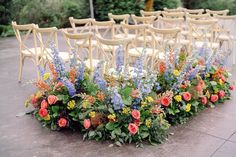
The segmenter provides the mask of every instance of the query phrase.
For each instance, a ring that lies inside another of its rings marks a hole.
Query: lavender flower
[[[123,100],[122,99],[119,93],[118,94],[118,90],[114,88],[112,92],[111,102],[112,102],[114,109],[115,110],[119,110],[123,108],[124,106]]]
[[[84,77],[85,65],[83,61],[82,60],[79,66],[78,71],[77,79],[80,81],[84,80]]]
[[[62,82],[66,87],[70,95],[70,96],[74,96],[76,94],[76,90],[73,84],[65,77],[63,79],[62,77]]]
[[[107,83],[102,76],[101,67],[102,62],[99,62],[96,68],[95,69],[93,77],[93,80],[98,86],[101,90],[106,90],[107,86]]]
[[[122,72],[122,68],[124,64],[123,51],[123,50],[122,46],[119,46],[115,53],[116,53],[116,70],[119,74],[120,73]]]
[[[73,49],[72,48],[70,55],[70,66],[71,68],[75,68],[77,65],[78,57],[76,51]]]
[[[38,66],[37,66],[40,73],[40,77],[43,77],[45,73],[45,68],[40,66],[39,64]]]

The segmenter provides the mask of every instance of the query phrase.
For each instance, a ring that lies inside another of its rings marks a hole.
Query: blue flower
[[[78,71],[77,79],[80,81],[84,80],[84,77],[85,65],[83,61],[82,60],[79,66]]]
[[[76,90],[74,85],[65,77],[63,78],[62,79],[62,83],[64,84],[68,91],[70,95],[70,96],[74,96],[76,94]]]
[[[93,76],[93,80],[98,86],[101,90],[106,90],[107,86],[107,83],[102,76],[102,74],[101,69],[102,71],[101,66],[102,62],[99,62],[96,68],[95,69]]]
[[[140,107],[141,99],[139,98],[135,98],[132,103],[132,109],[134,109],[138,110]]]
[[[113,89],[111,99],[111,103],[113,104],[114,110],[119,110],[123,108],[124,106],[123,100],[122,99],[120,95],[121,94],[119,94],[117,89]]]
[[[72,68],[76,68],[76,67],[78,63],[77,64],[78,58],[78,57],[76,52],[73,48],[70,53],[70,67]]]
[[[123,50],[122,46],[119,46],[116,51],[115,54],[116,52],[116,70],[119,74],[120,73],[122,72],[122,68],[124,64]]]

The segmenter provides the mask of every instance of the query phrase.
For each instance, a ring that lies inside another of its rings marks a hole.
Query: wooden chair
[[[156,18],[156,16],[152,16],[144,17],[137,16],[133,14],[131,16],[133,20],[135,25],[142,24],[144,24],[153,25],[154,21]]]
[[[111,14],[113,13],[108,13],[108,16],[111,21],[115,22],[114,27],[114,32],[113,37],[116,39],[120,39],[124,38],[124,31],[121,26],[121,22],[128,24],[130,16],[129,14],[117,15]]]
[[[46,66],[47,63],[52,61],[53,57],[52,54],[52,50],[50,48],[50,44],[53,42],[58,50],[58,40],[57,36],[58,30],[56,27],[44,28],[39,28],[38,25],[35,25],[34,29],[36,38],[37,45],[41,46],[40,47],[40,54],[42,54],[42,57],[40,61],[41,62]],[[59,57],[65,62],[69,62],[69,53],[67,52],[59,52]]]
[[[194,15],[198,14],[196,15],[203,14],[204,10],[205,9],[184,9],[184,12],[190,14],[196,14]]]
[[[112,39],[114,35],[114,28],[115,22],[113,21],[95,21],[95,19],[92,23],[95,28],[95,32],[97,36],[98,35],[103,38],[107,38],[108,40],[108,38]]]
[[[166,12],[184,12],[185,9],[180,7],[179,7],[175,9],[169,9],[165,7],[165,8],[162,9]]]
[[[228,9],[224,10],[212,10],[206,9],[206,12],[212,16],[215,15],[221,15],[226,16],[229,12],[229,10]]]
[[[153,48],[154,54],[152,57],[151,64],[151,68],[154,70],[158,70],[157,67],[159,61],[166,61],[164,60],[168,59],[169,55],[173,54],[175,50],[179,47],[178,37],[180,33],[181,30],[178,28],[161,29],[152,27],[150,27],[151,33],[152,31],[152,36],[154,40],[154,46]]]
[[[207,46],[214,50],[218,48],[219,48],[219,43],[214,42],[215,40],[214,34],[214,30],[216,26],[217,20],[211,20],[213,19],[207,20],[198,20],[188,19],[189,29],[189,38],[191,42],[193,47],[198,47],[196,48],[202,47],[203,44],[207,44]]]
[[[161,15],[161,11],[148,11],[140,10],[140,13],[142,17],[156,16],[154,17],[159,18],[157,17]]]
[[[210,15],[211,14],[206,13],[208,14],[192,14],[186,13],[186,19],[200,20],[207,20],[212,19]]]
[[[15,33],[17,39],[19,43],[20,57],[19,66],[19,70],[18,81],[20,84],[22,77],[22,72],[24,64],[25,59],[27,58],[31,59],[36,66],[37,76],[39,80],[40,78],[40,74],[38,70],[38,66],[41,58],[42,56],[40,49],[40,47],[37,47],[34,30],[34,24],[31,24],[19,25],[15,22],[13,20],[12,25],[13,29]],[[32,37],[33,34],[33,39]]]
[[[73,50],[77,52],[79,57],[79,60],[85,60],[85,65],[92,70],[94,69],[99,61],[99,59],[95,59],[92,51],[92,42],[93,34],[92,32],[80,33],[71,33],[66,29],[62,29],[62,32],[64,37],[66,41],[66,42],[69,52],[73,51]],[[79,45],[78,43],[79,40]],[[83,59],[82,57],[83,55]]]
[[[170,12],[162,11],[162,13],[163,17],[170,18],[184,18],[185,14],[184,12]]]

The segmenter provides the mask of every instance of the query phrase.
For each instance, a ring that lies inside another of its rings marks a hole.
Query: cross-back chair
[[[190,14],[203,14],[204,10],[205,9],[184,9],[184,12]]]
[[[40,59],[42,56],[40,49],[40,47],[37,47],[37,46],[34,33],[34,24],[31,24],[19,25],[14,21],[13,20],[12,25],[13,29],[15,33],[17,39],[19,43],[20,58],[19,65],[19,69],[18,82],[21,82],[22,76],[22,72],[24,64],[25,59],[28,58],[32,60],[36,66],[37,75],[38,79],[40,78],[40,74],[38,70],[38,67]],[[33,34],[33,39],[32,37]]]
[[[180,7],[173,9],[169,9],[165,7],[165,8],[162,9],[166,12],[182,12],[186,9]]]
[[[211,14],[206,13],[208,14],[192,14],[186,13],[186,19],[202,20],[207,20],[212,19],[210,15]]]
[[[184,18],[185,14],[184,12],[170,12],[162,11],[162,13],[163,17],[172,18]]]
[[[92,23],[95,28],[95,33],[103,38],[110,38],[112,39],[114,35],[114,26],[115,22],[113,21],[95,21],[95,19]]]
[[[229,10],[228,9],[224,10],[214,10],[206,9],[206,12],[212,16],[215,15],[221,15],[226,16],[229,12]]]

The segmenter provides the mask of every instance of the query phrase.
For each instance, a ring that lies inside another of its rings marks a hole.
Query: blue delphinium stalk
[[[84,80],[84,77],[85,65],[83,61],[81,61],[80,66],[79,64],[78,71],[77,80],[81,81]]]
[[[122,71],[122,69],[124,65],[124,63],[123,50],[122,46],[119,46],[116,51],[115,54],[116,52],[116,71],[119,73],[123,72]]]
[[[61,58],[60,58],[58,49],[56,48],[55,44],[51,43],[50,44],[50,49],[52,50],[53,62],[53,63],[55,67],[55,69],[58,75],[58,80],[59,80],[63,79],[61,78],[65,76],[65,65]]]
[[[134,67],[134,74],[133,79],[136,86],[138,89],[141,85],[141,81],[143,76],[144,62],[145,57],[146,53],[146,51],[147,50],[143,49],[143,52],[142,52],[140,57],[136,60]]]
[[[102,62],[100,62],[96,65],[98,66],[96,67],[93,75],[93,79],[94,83],[96,83],[101,90],[106,90],[107,86],[107,83],[103,77],[102,74],[101,70],[103,70],[101,68]]]
[[[78,57],[76,52],[73,48],[70,53],[70,68],[75,68],[76,69],[78,62],[77,64],[78,58]]]
[[[124,106],[124,104],[120,94],[119,94],[117,89],[115,88],[113,88],[111,92],[112,92],[111,99],[111,103],[113,104],[114,110],[117,110],[115,111],[122,109]]]
[[[74,84],[73,84],[65,77],[63,78],[62,79],[62,83],[64,84],[68,91],[70,95],[70,96],[74,96],[76,94],[76,90]]]
[[[40,76],[42,79],[45,73],[45,68],[39,65],[37,66],[40,73]]]

